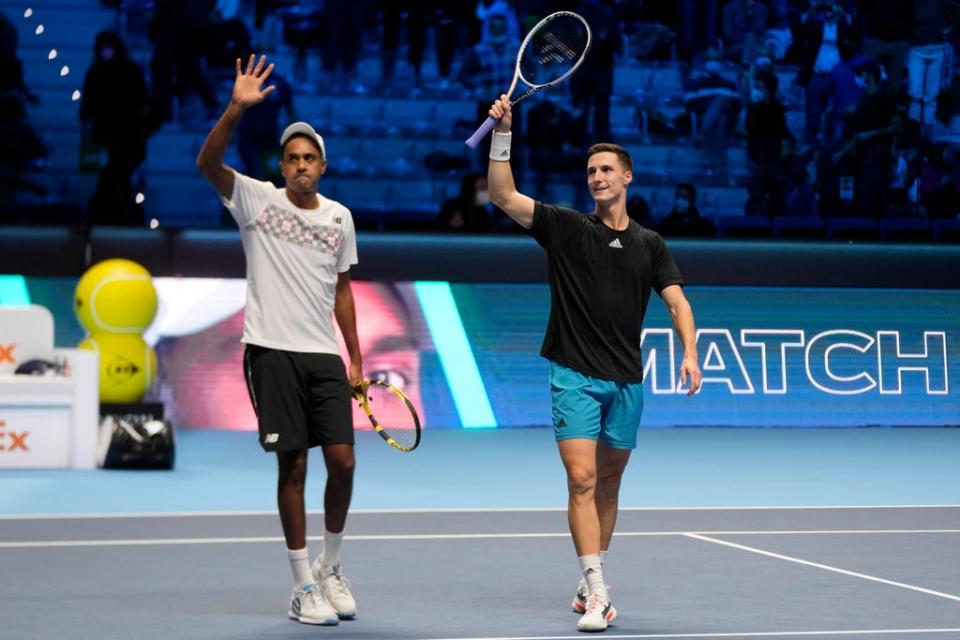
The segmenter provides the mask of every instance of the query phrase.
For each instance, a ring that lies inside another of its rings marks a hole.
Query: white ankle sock
[[[590,595],[597,594],[604,598],[608,598],[607,592],[603,577],[601,557],[598,553],[593,555],[587,555],[578,557],[582,572],[587,582]]]
[[[600,557],[601,565],[604,565],[606,561],[607,553],[608,555],[608,550],[601,550],[600,553]]]
[[[294,550],[287,549],[287,553],[294,579],[294,587],[300,588],[314,581],[311,572],[309,561],[308,549],[305,546],[304,549]]]
[[[340,562],[340,555],[344,532],[336,533],[325,531],[323,552],[321,558],[321,565],[327,567],[334,566]]]

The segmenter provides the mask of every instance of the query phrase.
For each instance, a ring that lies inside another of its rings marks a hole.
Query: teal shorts
[[[625,383],[589,376],[551,361],[550,382],[552,402],[552,420],[557,441],[576,438],[600,440],[610,447],[618,449],[636,449],[637,433],[643,409],[643,383]]]

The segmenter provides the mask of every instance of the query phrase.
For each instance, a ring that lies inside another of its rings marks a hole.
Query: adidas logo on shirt
[[[616,248],[623,248],[623,246],[618,237],[608,244],[609,247]]]

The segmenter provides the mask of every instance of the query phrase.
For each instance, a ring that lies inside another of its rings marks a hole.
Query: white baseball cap
[[[326,161],[326,155],[324,142],[322,138],[315,130],[312,126],[305,122],[300,121],[290,124],[283,132],[280,143],[282,148],[293,135],[300,134],[306,135],[317,142],[323,158]]]

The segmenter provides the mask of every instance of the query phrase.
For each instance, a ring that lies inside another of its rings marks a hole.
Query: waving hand
[[[262,102],[269,94],[275,90],[275,86],[269,86],[262,90],[262,86],[274,69],[274,64],[264,67],[266,60],[266,56],[262,55],[257,63],[256,54],[252,54],[249,59],[245,70],[242,70],[240,57],[236,61],[236,79],[232,94],[233,101],[241,106],[246,108]]]

